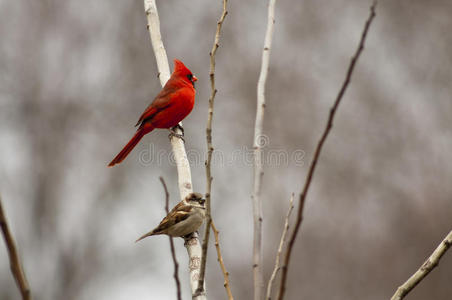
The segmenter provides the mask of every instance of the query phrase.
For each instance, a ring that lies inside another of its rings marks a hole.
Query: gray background
[[[159,223],[164,214],[164,195],[158,177],[164,176],[170,188],[172,206],[178,201],[176,167],[167,159],[171,149],[164,129],[146,136],[124,163],[111,169],[106,166],[133,134],[135,121],[160,89],[154,57],[148,35],[142,1],[33,0],[0,1],[0,193],[24,263],[35,299],[175,299],[175,287],[167,237],[154,237],[135,244],[133,240]],[[306,206],[304,222],[293,255],[287,299],[387,299],[422,263],[452,227],[452,101],[452,1],[381,1],[366,45],[321,156]],[[277,1],[275,30],[267,89],[267,108],[265,117],[266,159],[277,153],[279,160],[267,160],[263,182],[265,269],[266,280],[270,274],[290,195],[300,192],[314,148],[326,123],[328,112],[343,79],[368,14],[369,1],[304,1]],[[217,57],[217,94],[212,138],[217,152],[213,166],[213,215],[221,234],[222,249],[236,299],[252,299],[252,223],[251,202],[252,168],[249,153],[252,145],[257,83],[267,15],[266,1],[231,1]],[[222,1],[170,1],[158,1],[163,37],[169,58],[180,58],[198,76],[196,106],[184,123],[195,191],[205,192],[205,128],[209,93],[209,54]],[[409,299],[451,299],[452,254],[447,252],[439,267],[409,295]],[[211,299],[226,299],[222,277],[212,244],[208,264],[208,292]],[[3,241],[0,246],[0,300],[20,298],[10,273]],[[187,259],[182,240],[176,240],[184,298],[189,298]],[[139,160],[150,152],[161,155],[161,159]],[[304,153],[302,164],[294,162],[293,153]]]

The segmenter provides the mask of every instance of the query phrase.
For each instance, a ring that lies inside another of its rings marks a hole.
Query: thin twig
[[[215,240],[215,244],[217,252],[217,259],[220,265],[224,278],[224,286],[226,290],[228,297],[229,300],[233,300],[234,299],[230,287],[229,278],[229,274],[226,269],[221,252],[219,241],[219,232],[216,228],[214,223],[212,219],[211,226],[212,230],[214,234]]]
[[[227,14],[227,0],[222,0],[223,4],[222,14],[217,22],[217,26],[214,41],[210,55],[210,72],[211,94],[209,100],[208,115],[206,129],[207,153],[207,159],[205,163],[206,169],[206,223],[202,247],[202,253],[201,266],[197,293],[201,293],[204,288],[205,273],[206,267],[207,255],[210,232],[210,225],[212,221],[211,214],[211,182],[212,184],[211,165],[212,155],[214,150],[212,142],[212,123],[214,107],[214,102],[217,91],[215,87],[215,57],[219,44],[222,25]]]
[[[167,216],[169,213],[169,194],[167,186],[165,181],[163,177],[161,175],[159,178],[161,182],[164,189],[165,195],[165,209]]]
[[[19,290],[22,296],[22,300],[29,300],[32,298],[30,289],[24,272],[22,266],[17,249],[15,244],[14,239],[9,229],[5,214],[3,209],[1,195],[0,197],[0,225],[2,232],[6,245],[9,257],[10,263],[10,268]]]
[[[263,134],[263,125],[265,105],[265,86],[268,72],[270,56],[270,52],[275,20],[275,6],[276,0],[269,0],[268,9],[268,16],[267,25],[262,56],[261,68],[257,86],[257,104],[253,144],[254,152],[254,178],[252,199],[253,207],[253,224],[254,228],[253,237],[253,268],[254,300],[262,300],[264,286],[263,275],[263,267],[262,240],[263,232],[262,224],[263,220],[262,207],[262,202],[260,198],[261,185],[263,174],[262,151],[265,141]]]
[[[176,283],[177,291],[177,299],[179,300],[183,299],[181,297],[181,288],[180,281],[178,273],[179,267],[179,265],[177,261],[175,250],[173,238],[169,235],[169,239],[172,257],[174,264],[174,273],[173,275]],[[165,182],[163,177],[159,177],[160,180],[163,186],[165,193],[165,209],[167,216],[169,213],[169,194],[166,183]]]
[[[308,172],[306,180],[301,195],[300,193],[298,212],[295,226],[289,241],[289,244],[286,250],[284,262],[282,269],[282,273],[279,293],[278,294],[278,300],[282,300],[284,296],[287,277],[290,258],[293,247],[303,218],[302,217],[305,199],[309,189],[318,159],[324,143],[333,125],[333,121],[336,111],[345,92],[349,84],[356,63],[364,48],[364,43],[371,23],[375,16],[375,10],[377,1],[374,1],[370,8],[370,15],[366,21],[359,45],[354,55],[351,60],[346,76],[345,80],[336,98],[333,106],[330,110],[328,121],[325,129],[317,145],[312,163]]]
[[[286,237],[289,227],[289,222],[291,213],[294,207],[293,203],[294,201],[294,194],[292,193],[289,203],[289,206],[288,211],[285,218],[285,222],[283,231],[281,235],[280,243],[278,249],[276,257],[274,269],[269,280],[267,288],[267,292],[266,299],[269,300],[271,299],[271,294],[272,290],[273,282],[277,274],[281,267],[280,266],[280,260],[282,252],[282,250]]]
[[[160,32],[160,23],[155,0],[144,0],[144,4],[148,25],[149,32],[157,63],[160,81],[163,87],[170,76],[168,61],[165,49],[162,40]],[[172,138],[171,143],[178,174],[178,183],[181,200],[185,200],[186,196],[193,192],[190,166],[186,154],[184,143],[180,138]],[[186,239],[185,246],[187,250],[189,258],[189,280],[193,297],[197,289],[200,267],[199,261],[201,260],[202,251],[197,234],[192,234],[189,239]],[[201,300],[206,300],[205,293],[192,299]],[[181,129],[177,129],[176,133],[182,134]]]
[[[415,287],[438,265],[441,258],[452,245],[452,230],[446,237],[439,245],[430,256],[418,270],[402,285],[397,289],[396,293],[392,296],[391,300],[401,300]]]

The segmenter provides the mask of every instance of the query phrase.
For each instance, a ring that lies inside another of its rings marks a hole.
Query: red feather
[[[136,125],[139,126],[134,136],[115,158],[110,162],[109,167],[113,166],[123,161],[145,134],[149,133],[155,128],[170,128],[175,126],[187,116],[193,110],[195,99],[195,93],[194,82],[198,80],[186,66],[180,61],[176,59],[174,61],[175,68],[170,78],[160,92],[153,101],[146,109],[140,117]]]

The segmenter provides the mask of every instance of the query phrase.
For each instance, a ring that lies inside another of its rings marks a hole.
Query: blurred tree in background
[[[178,201],[177,182],[166,130],[147,135],[123,164],[110,170],[106,165],[130,136],[136,119],[160,89],[142,2],[69,0],[0,1],[0,191],[35,299],[172,299],[175,293],[167,237],[157,237],[135,245],[135,239],[158,222],[164,214],[164,196],[157,176],[166,177],[174,205]],[[364,51],[322,154],[306,206],[301,235],[294,251],[287,299],[389,299],[397,287],[418,268],[452,226],[452,100],[452,2],[443,0],[425,1],[382,1]],[[278,1],[267,94],[265,131],[268,138],[265,150],[268,159],[263,180],[265,276],[270,275],[290,195],[300,190],[318,138],[358,40],[370,4],[366,1],[310,1]],[[232,1],[217,58],[217,90],[213,136],[215,150],[213,166],[213,216],[221,233],[224,258],[230,274],[232,288],[236,299],[252,299],[251,147],[255,112],[256,87],[266,21],[266,1]],[[205,127],[209,89],[209,52],[220,6],[216,1],[171,1],[158,2],[163,36],[169,58],[182,58],[198,78],[196,107],[184,123],[187,149],[191,164],[195,191],[204,191]],[[452,257],[447,254],[437,269],[409,295],[410,299],[449,299],[451,294]],[[18,299],[18,293],[10,273],[6,250],[0,246],[0,299]],[[207,274],[208,293],[212,299],[225,299],[223,281],[214,252],[210,252]],[[181,266],[186,266],[186,256],[180,240],[175,242]],[[184,298],[190,295],[184,268],[181,275]],[[302,161],[296,160],[296,153],[303,153]]]

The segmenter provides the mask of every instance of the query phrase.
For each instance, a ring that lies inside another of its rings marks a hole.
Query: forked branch
[[[281,269],[280,262],[280,260],[283,248],[286,238],[286,237],[289,227],[290,216],[292,211],[294,207],[293,203],[294,201],[294,194],[292,193],[289,203],[289,207],[285,218],[285,222],[283,231],[281,235],[280,243],[278,249],[276,257],[274,269],[269,280],[267,287],[267,291],[266,300],[270,300],[271,298],[273,283],[279,270]]]
[[[376,1],[374,1],[370,8],[370,14],[365,24],[357,50],[352,58],[347,71],[345,79],[332,107],[329,116],[326,127],[317,145],[313,159],[310,167],[307,176],[303,189],[300,195],[298,211],[295,226],[290,238],[288,246],[286,250],[284,261],[282,268],[282,273],[279,293],[278,294],[278,300],[282,300],[284,297],[287,277],[291,254],[303,217],[303,210],[305,201],[313,176],[322,148],[325,141],[333,125],[333,120],[338,107],[349,84],[357,61],[364,48],[364,43],[371,24],[375,16]]]
[[[211,93],[209,98],[208,115],[206,128],[207,158],[205,163],[206,169],[206,223],[202,247],[202,256],[200,274],[197,293],[201,293],[204,286],[205,275],[207,256],[208,246],[210,235],[210,227],[212,221],[211,214],[211,188],[212,180],[211,167],[212,155],[214,150],[212,140],[212,123],[214,107],[214,102],[217,91],[215,85],[215,68],[216,64],[215,57],[219,45],[222,26],[227,14],[227,0],[222,0],[223,5],[222,12],[217,24],[214,41],[210,55],[210,73]]]

